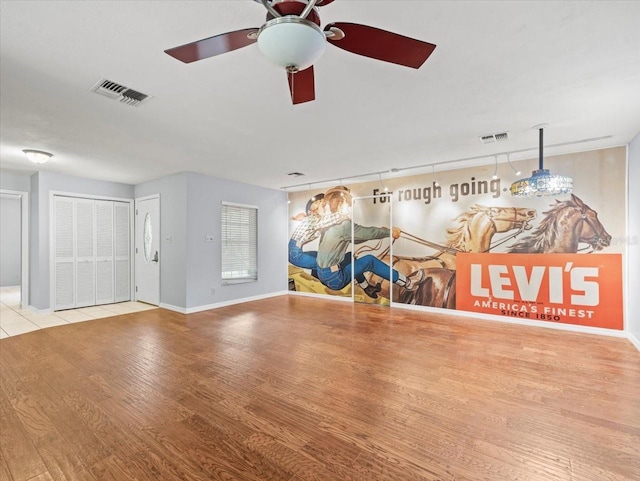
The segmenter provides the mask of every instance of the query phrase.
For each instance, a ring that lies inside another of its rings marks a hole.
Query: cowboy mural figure
[[[348,215],[340,212],[330,213],[325,210],[326,204],[324,198],[324,194],[320,193],[312,197],[306,204],[305,213],[299,214],[293,217],[293,220],[298,220],[300,223],[291,236],[288,246],[288,252],[289,262],[294,266],[306,269],[311,269],[314,276],[317,266],[316,259],[317,255],[317,251],[304,251],[304,246],[316,239],[320,236],[322,230],[336,224],[348,219]]]
[[[351,262],[343,262],[348,256],[347,250],[352,240],[352,222],[350,218],[324,229],[321,233],[316,260],[318,277],[323,284],[333,290],[340,290],[350,283],[353,275],[369,297],[377,299],[377,293],[381,288],[377,285],[369,285],[364,278],[364,273],[371,272],[410,291],[414,290],[424,279],[424,272],[419,270],[407,276],[394,269],[373,255],[364,255]],[[366,227],[353,223],[353,243],[358,244],[371,240],[388,238],[391,234],[395,240],[400,236],[400,229],[396,228],[391,229],[384,227]],[[328,190],[323,197],[332,214],[347,212],[352,202],[352,197],[348,188],[340,186]]]

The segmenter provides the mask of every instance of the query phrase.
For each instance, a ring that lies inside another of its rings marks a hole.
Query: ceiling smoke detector
[[[480,136],[479,138],[480,142],[484,144],[488,144],[496,142],[500,142],[509,140],[508,133],[509,132],[503,132],[499,133],[491,134]]]
[[[148,101],[152,96],[142,93],[107,79],[102,78],[89,90],[91,91],[104,96],[121,102],[129,105],[136,106]]]
[[[287,175],[293,177],[300,177],[305,175],[305,174],[298,172],[292,172],[287,174]]]

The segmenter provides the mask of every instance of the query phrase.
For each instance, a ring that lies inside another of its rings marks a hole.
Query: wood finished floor
[[[640,354],[628,340],[429,314],[409,310],[351,304],[292,296],[283,296],[186,316],[161,309],[40,330],[0,341],[0,480],[21,481],[274,480],[371,481],[456,480],[615,481],[640,479]]]

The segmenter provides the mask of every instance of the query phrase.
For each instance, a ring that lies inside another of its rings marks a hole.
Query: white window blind
[[[254,281],[258,279],[257,262],[257,207],[222,203],[222,278],[223,284]]]

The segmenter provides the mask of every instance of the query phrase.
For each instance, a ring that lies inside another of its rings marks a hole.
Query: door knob
[[[152,262],[157,262],[155,263],[159,262],[159,256],[158,251],[156,251],[153,258],[152,257]]]

